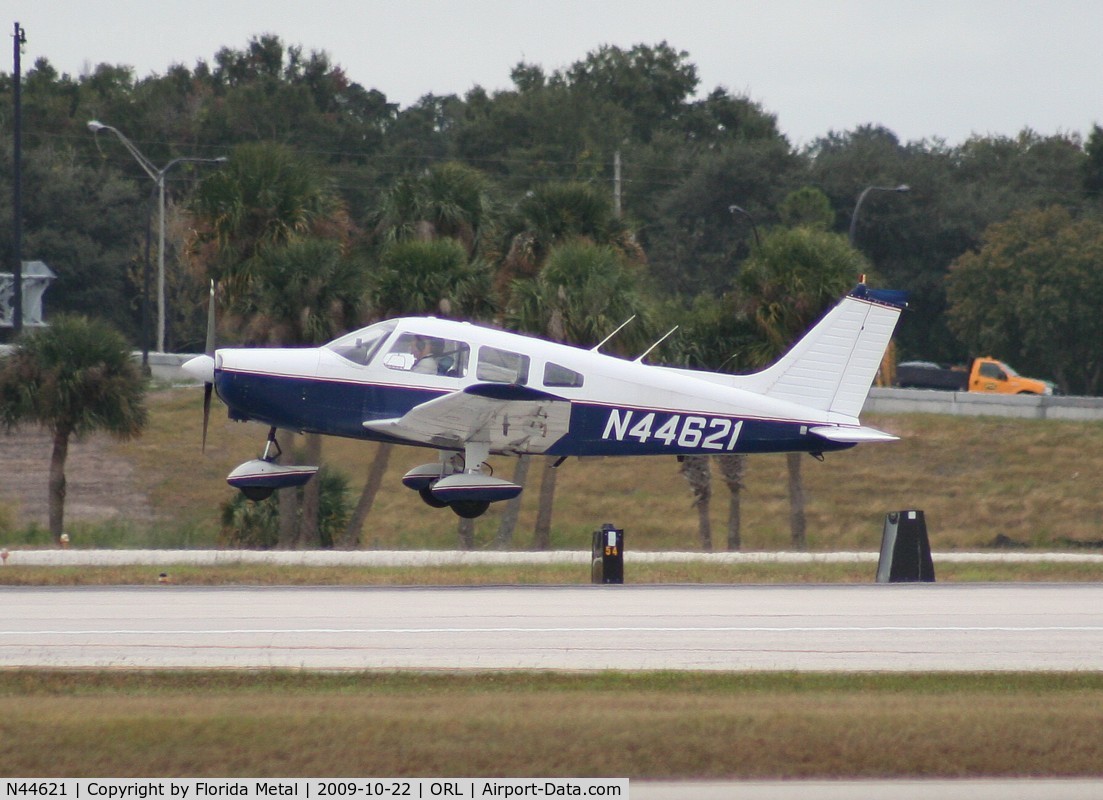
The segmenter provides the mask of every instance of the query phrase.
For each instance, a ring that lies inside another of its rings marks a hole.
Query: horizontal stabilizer
[[[899,437],[879,430],[863,426],[832,426],[818,426],[810,428],[809,433],[832,442],[857,444],[862,443],[896,441]]]

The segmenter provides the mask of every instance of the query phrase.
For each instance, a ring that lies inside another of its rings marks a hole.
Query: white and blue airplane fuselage
[[[419,317],[390,320],[347,334],[322,347],[286,349],[233,348],[191,360],[184,368],[212,385],[233,419],[255,421],[279,429],[432,447],[441,452],[437,462],[413,469],[403,480],[433,506],[450,506],[463,517],[481,514],[488,503],[516,496],[521,487],[489,475],[483,464],[490,454],[567,456],[716,455],[727,453],[807,452],[817,454],[896,437],[861,426],[858,417],[902,307],[896,296],[859,286],[821,319],[784,357],[764,371],[743,376],[656,366],[465,322]],[[279,467],[267,456],[231,472],[230,484],[260,494],[308,479],[314,468]]]

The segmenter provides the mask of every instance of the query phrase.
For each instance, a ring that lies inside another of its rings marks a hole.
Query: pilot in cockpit
[[[415,336],[411,344],[411,352],[416,359],[412,368],[413,372],[432,374],[438,374],[438,362],[433,350],[432,344],[440,341],[420,336]]]

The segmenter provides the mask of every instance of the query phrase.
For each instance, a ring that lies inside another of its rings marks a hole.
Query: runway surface
[[[404,588],[284,587],[214,588],[161,586],[102,588],[0,588],[0,667],[430,669],[678,669],[701,670],[1103,670],[1103,585],[983,585],[897,584],[848,586],[634,586]]]

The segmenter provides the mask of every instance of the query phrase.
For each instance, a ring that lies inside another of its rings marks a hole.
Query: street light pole
[[[905,193],[910,191],[910,187],[906,184],[900,184],[894,187],[872,186],[867,186],[860,194],[852,214],[849,231],[849,244],[853,247],[855,242],[856,230],[856,225],[860,208],[867,195],[872,191],[881,191],[888,192]]]
[[[157,296],[158,321],[157,332],[157,352],[164,352],[165,346],[165,193],[165,176],[178,163],[194,163],[221,164],[227,161],[226,157],[209,158],[189,157],[178,157],[159,169],[143,155],[133,143],[117,129],[92,119],[86,126],[95,134],[102,130],[110,131],[119,139],[153,181],[158,195],[159,217]],[[148,324],[148,306],[149,284],[148,277],[149,255],[149,226],[147,221],[146,275],[144,279],[143,338],[143,368],[148,370],[148,334],[144,327]]]
[[[754,219],[748,211],[741,207],[733,204],[729,206],[729,213],[737,213],[747,218],[751,225],[756,247],[761,245],[761,243],[758,230]]]

